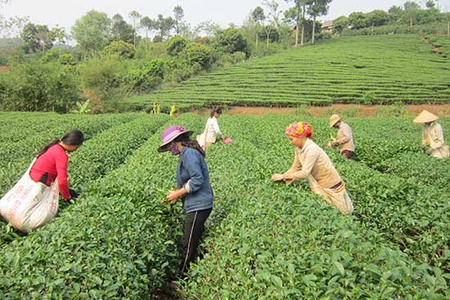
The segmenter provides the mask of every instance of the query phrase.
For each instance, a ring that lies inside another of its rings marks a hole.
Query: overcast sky
[[[117,13],[129,21],[128,14],[135,9],[143,16],[154,18],[159,14],[166,16],[173,16],[173,8],[178,4],[184,9],[185,19],[192,27],[204,21],[212,21],[225,27],[231,23],[240,26],[252,10],[258,6],[265,8],[262,0],[180,0],[176,1],[172,0],[64,0],[11,0],[10,4],[3,7],[0,12],[5,17],[17,16],[30,17],[30,21],[35,24],[47,25],[51,28],[57,26],[65,28],[68,33],[76,20],[80,18],[91,9],[106,13],[110,17]],[[353,12],[358,11],[367,12],[377,9],[387,10],[394,5],[401,5],[408,0],[333,0],[330,6],[329,15],[320,18],[324,20],[333,19],[342,15],[348,15]],[[450,11],[450,0],[439,0],[440,5],[444,11]],[[285,0],[277,0],[283,10],[287,7]],[[426,0],[419,0],[420,4]]]

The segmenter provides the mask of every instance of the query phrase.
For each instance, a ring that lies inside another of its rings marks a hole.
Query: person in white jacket
[[[207,121],[204,132],[200,135],[197,136],[197,140],[201,147],[206,149],[213,144],[218,140],[223,138],[223,134],[221,133],[220,128],[218,123],[218,119],[222,113],[221,107],[214,107],[211,111],[210,116]]]

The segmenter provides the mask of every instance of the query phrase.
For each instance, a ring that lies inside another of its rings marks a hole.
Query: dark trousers
[[[186,274],[190,264],[196,258],[197,254],[197,249],[205,229],[204,225],[212,210],[212,208],[193,212],[187,214],[184,226],[184,234],[183,239],[181,260],[181,264],[180,268],[182,276]]]

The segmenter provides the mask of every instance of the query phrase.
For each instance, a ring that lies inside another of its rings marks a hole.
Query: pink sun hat
[[[179,125],[173,125],[165,129],[161,135],[162,143],[158,148],[158,152],[164,152],[168,150],[168,145],[175,139],[179,136],[185,134],[189,135],[188,136],[192,135],[193,131],[187,130],[183,126]]]

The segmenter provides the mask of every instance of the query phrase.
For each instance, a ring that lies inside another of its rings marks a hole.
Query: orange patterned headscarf
[[[297,122],[295,121],[286,127],[285,132],[286,135],[290,137],[298,138],[310,135],[310,139],[313,139],[313,135],[312,128],[310,124],[306,122]]]

